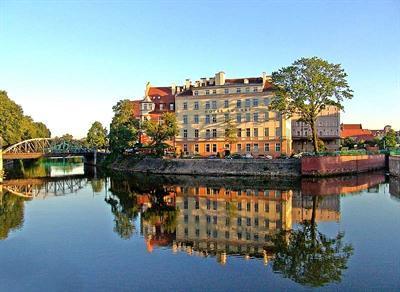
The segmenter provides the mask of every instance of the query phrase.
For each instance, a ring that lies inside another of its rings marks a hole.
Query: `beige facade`
[[[339,150],[340,146],[340,111],[337,107],[333,106],[329,106],[321,112],[317,119],[317,133],[319,138],[323,141],[326,148],[330,151],[334,151]],[[292,117],[292,135],[293,145],[292,143],[293,152],[297,153],[300,152],[310,152],[314,150],[311,139],[312,139],[312,132],[310,126],[305,124],[304,122],[299,121],[299,116]]]
[[[203,78],[193,84],[187,79],[183,92],[177,94],[175,98],[176,113],[180,132],[176,139],[177,153],[208,155],[219,153],[223,155],[228,149],[230,153],[250,153],[256,156],[260,154],[267,154],[275,157],[283,154],[291,154],[291,122],[281,116],[278,112],[270,111],[268,107],[274,94],[269,79],[264,73],[262,77],[235,79],[226,79],[224,72],[219,72],[212,78]],[[226,130],[230,127],[234,127],[235,135],[233,143],[226,138]]]

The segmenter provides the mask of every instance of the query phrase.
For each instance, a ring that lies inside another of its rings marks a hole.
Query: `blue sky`
[[[391,124],[398,130],[400,125],[400,1],[165,1],[38,1],[0,0],[0,88],[8,91],[10,97],[22,105],[26,113],[35,119],[44,121],[56,136],[68,132],[78,137],[84,136],[91,123],[96,120],[108,125],[112,116],[112,106],[122,98],[138,99],[143,96],[146,82],[158,85],[182,84],[185,78],[195,79],[212,76],[218,71],[224,70],[228,77],[260,76],[263,71],[269,73],[289,64],[301,57],[318,56],[334,63],[340,63],[349,75],[348,80],[354,92],[354,98],[346,103],[342,121],[348,123],[362,123],[365,128],[382,128],[386,124]]]

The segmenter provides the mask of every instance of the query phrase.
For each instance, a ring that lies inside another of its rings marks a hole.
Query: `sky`
[[[225,71],[227,78],[261,76],[262,72],[270,73],[290,64],[299,58],[317,56],[333,63],[340,63],[348,75],[349,84],[354,91],[354,99],[344,102],[345,110],[340,119],[345,123],[362,123],[364,128],[379,129],[388,124],[400,130],[400,0],[356,1],[139,1],[118,0],[114,1],[38,1],[0,0],[0,89],[7,91],[9,96],[24,108],[25,113],[37,120],[46,123],[54,135],[70,133],[79,138],[85,136],[92,122],[97,120],[108,126],[112,117],[112,106],[122,99],[139,99],[143,97],[146,82],[160,86],[168,86],[173,83],[182,84],[186,78],[196,80],[202,77],[212,77],[217,71]]]

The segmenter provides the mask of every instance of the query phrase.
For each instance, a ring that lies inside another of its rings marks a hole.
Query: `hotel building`
[[[279,113],[267,109],[274,94],[270,78],[264,73],[262,77],[233,79],[225,79],[225,72],[219,72],[212,78],[202,78],[193,84],[187,79],[181,93],[176,91],[175,100],[175,108],[180,132],[176,138],[176,149],[178,153],[208,155],[220,153],[250,153],[256,156],[260,154],[267,154],[276,157],[282,154],[291,154],[291,121],[286,119]],[[236,131],[233,143],[226,138],[226,133],[230,129]]]

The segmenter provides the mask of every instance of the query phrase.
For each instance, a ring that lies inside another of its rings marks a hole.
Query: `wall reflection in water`
[[[90,187],[94,193],[104,194],[106,202],[110,207],[114,219],[114,231],[123,239],[129,239],[136,234],[143,235],[147,250],[151,252],[158,247],[167,247],[175,253],[187,253],[191,255],[203,257],[212,256],[223,265],[228,264],[230,256],[241,257],[247,259],[256,258],[266,265],[270,264],[274,271],[301,284],[315,287],[341,281],[342,272],[347,268],[347,261],[353,252],[352,245],[345,242],[343,232],[330,237],[324,234],[318,229],[318,222],[340,222],[340,195],[357,194],[365,190],[377,191],[378,185],[386,181],[383,173],[371,173],[354,176],[338,177],[322,179],[304,179],[300,181],[266,181],[259,179],[174,177],[138,175],[127,177],[120,175],[113,175],[109,178],[102,178],[92,170],[86,170],[86,177],[75,176],[52,179],[47,178],[6,181],[1,192],[0,209],[1,239],[5,239],[11,230],[20,229],[23,223],[24,199],[45,198],[50,194],[65,194],[77,192],[85,186]],[[399,198],[400,183],[398,179],[389,178],[389,189],[392,196]],[[21,186],[30,187],[25,191],[26,198],[14,194],[25,192]],[[47,196],[37,196],[32,189],[40,189],[39,194],[47,194]],[[55,192],[48,192],[53,188]]]

